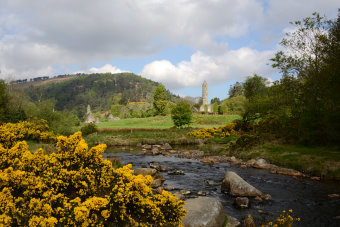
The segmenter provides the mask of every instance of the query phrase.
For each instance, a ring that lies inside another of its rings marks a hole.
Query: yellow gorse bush
[[[296,218],[292,217],[293,210],[291,208],[287,213],[284,209],[282,212],[279,217],[278,216],[274,222],[269,222],[268,224],[264,225],[261,226],[263,227],[271,227],[269,226],[276,227],[291,227],[295,221],[300,221],[300,218]]]
[[[18,140],[29,139],[35,140],[39,141],[52,142],[56,141],[56,137],[53,133],[48,131],[49,128],[45,120],[40,120],[34,119],[35,122],[22,121],[18,123],[5,123],[0,125],[0,143],[3,147],[8,148],[13,146]]]
[[[148,226],[157,225],[161,226],[166,223],[177,226],[185,215],[184,202],[179,200],[171,193],[164,191],[160,194],[154,195],[151,190],[152,176],[134,175],[130,164],[118,169],[114,169],[111,162],[102,158],[101,154],[106,149],[106,145],[99,145],[89,149],[79,131],[70,137],[58,136],[57,141],[58,152],[46,156],[41,148],[32,154],[28,149],[27,143],[19,140],[36,134],[19,130],[21,126],[30,127],[27,123],[22,123],[12,124],[1,127],[2,132],[8,129],[6,136],[1,135],[0,152],[1,157],[0,168],[0,226],[103,226],[109,224],[113,226]],[[38,129],[33,127],[36,133]]]
[[[188,136],[192,136],[198,138],[203,138],[201,139],[208,138],[212,138],[217,137],[224,138],[228,137],[233,134],[237,134],[236,133],[235,129],[236,123],[229,123],[219,128],[206,128],[192,131],[187,134]]]

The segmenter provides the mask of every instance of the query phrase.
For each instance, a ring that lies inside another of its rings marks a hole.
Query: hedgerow
[[[215,137],[224,138],[228,137],[233,134],[237,134],[238,133],[234,130],[236,124],[234,123],[230,123],[218,128],[205,128],[197,130],[192,131],[187,134],[189,136],[205,139],[203,138],[213,138]]]
[[[26,142],[20,139],[38,135],[38,128],[35,129],[35,133],[31,133],[30,125],[26,123],[17,124],[3,125],[0,128],[6,135],[1,134],[0,153],[1,157],[0,166],[0,226],[128,226],[161,226],[165,224],[176,225],[181,224],[181,219],[185,216],[184,201],[178,201],[176,197],[167,191],[154,195],[151,190],[152,176],[134,175],[130,164],[118,169],[114,169],[111,162],[103,159],[101,155],[107,147],[103,144],[89,149],[79,131],[70,137],[60,136],[57,139],[58,152],[45,156],[43,149],[39,149],[35,153],[31,153]],[[19,127],[24,125],[30,130],[22,132]],[[45,133],[41,133],[38,138],[42,138]]]

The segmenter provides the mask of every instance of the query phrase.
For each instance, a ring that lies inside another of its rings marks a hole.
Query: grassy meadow
[[[269,162],[280,166],[295,169],[304,172],[308,174],[319,176],[330,179],[340,179],[340,148],[338,147],[305,146],[296,144],[287,144],[265,143],[265,144],[258,146],[245,150],[240,150],[236,151],[235,156],[246,159],[248,159],[260,157],[265,159]],[[229,154],[233,156],[233,153]]]
[[[114,121],[108,122],[97,123],[97,127],[101,129],[102,128],[131,128],[138,129],[136,128],[155,129],[166,129],[170,128],[174,126],[170,115],[165,116],[157,116],[146,118],[132,118],[122,119],[118,121]],[[241,117],[238,115],[211,115],[193,114],[193,122],[189,127],[196,128],[200,128],[219,127],[226,124],[231,122],[236,119],[238,119]]]

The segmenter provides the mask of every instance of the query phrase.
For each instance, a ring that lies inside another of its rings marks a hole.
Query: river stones
[[[303,175],[302,173],[296,170],[285,168],[278,167],[274,169],[275,171],[275,173],[283,175],[285,175],[297,177],[302,177]]]
[[[161,172],[165,172],[169,171],[169,168],[167,166],[163,165],[159,164],[161,163],[155,162],[150,162],[149,164],[150,168],[156,169],[156,170]]]
[[[220,201],[214,198],[206,197],[197,197],[199,198],[190,199],[186,200],[186,203],[184,207],[188,212],[184,218],[182,223],[184,227],[219,227],[224,225],[225,219],[224,209]]]
[[[161,154],[161,151],[160,153],[159,148],[155,147],[153,147],[151,151],[152,155],[157,155]]]
[[[240,227],[241,225],[240,221],[237,219],[231,216],[227,215],[228,219],[228,221],[225,227]]]
[[[163,188],[167,191],[171,191],[175,190],[175,187],[168,185]]]
[[[246,197],[237,197],[236,199],[235,197],[234,203],[235,207],[240,209],[244,209],[249,207],[249,199]]]
[[[137,168],[134,172],[135,175],[144,175],[142,176],[150,175],[152,176],[156,174],[157,172],[157,170],[156,169],[148,168]]]
[[[244,226],[245,227],[256,227],[256,223],[254,217],[252,215],[248,214],[246,215],[245,215],[243,224]]]
[[[184,196],[181,192],[177,192],[173,194],[176,196],[179,200],[181,200],[185,199],[185,194]]]
[[[187,190],[180,190],[180,193],[184,195],[185,196],[191,194],[191,191]]]
[[[199,196],[206,196],[207,193],[204,191],[198,191],[197,194]]]
[[[221,187],[221,191],[229,192],[229,194],[233,196],[250,197],[254,197],[258,196],[262,197],[264,194],[260,191],[248,183],[239,176],[234,172],[230,171],[228,171],[225,175],[224,179],[223,179]]]
[[[205,185],[212,186],[217,186],[222,184],[222,182],[212,181],[213,180],[204,179],[204,181]]]
[[[170,146],[169,143],[166,143],[162,145],[161,148],[163,150],[172,150],[171,144]]]
[[[149,150],[153,147],[151,145],[145,144],[141,146],[143,149],[148,149]]]
[[[163,183],[164,181],[161,179],[154,179],[151,185],[152,188],[156,188],[160,187]]]
[[[168,175],[185,175],[184,171],[182,170],[172,170],[168,172]]]

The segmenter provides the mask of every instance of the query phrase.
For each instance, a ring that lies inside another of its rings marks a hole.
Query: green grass
[[[166,129],[170,128],[174,126],[170,115],[166,116],[158,116],[146,118],[132,118],[124,119],[117,121],[97,123],[97,128],[143,128],[162,129]],[[190,125],[193,128],[219,127],[226,124],[231,122],[236,119],[238,119],[241,117],[238,115],[209,115],[193,114],[193,121],[194,123]]]
[[[194,138],[189,138],[185,135],[191,130],[189,128],[181,129],[132,129],[117,129],[111,128],[109,129],[105,129],[100,133],[92,134],[85,137],[86,142],[90,144],[91,146],[100,143],[104,143],[110,146],[122,145],[127,146],[131,145],[133,146],[139,143],[146,144],[162,144],[166,143],[173,144],[186,144],[184,145],[192,144],[196,144],[197,140]]]
[[[253,158],[260,157],[265,159],[269,162],[280,166],[295,169],[313,175],[320,176],[331,179],[340,179],[340,147],[316,147],[299,145],[287,144],[282,144],[266,143],[266,144],[255,147],[249,150],[244,150],[236,151],[235,154],[239,157],[248,159]]]

